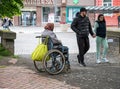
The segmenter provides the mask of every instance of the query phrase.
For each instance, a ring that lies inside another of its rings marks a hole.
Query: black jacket
[[[90,22],[90,21],[88,17],[83,17],[79,15],[78,17],[74,18],[74,19],[71,25],[71,29],[80,37],[87,37],[89,34],[89,32],[92,36],[93,34],[92,28]]]
[[[99,25],[97,29],[96,30],[96,36],[98,36],[104,38],[106,37],[106,23],[102,21],[96,21],[98,24]]]

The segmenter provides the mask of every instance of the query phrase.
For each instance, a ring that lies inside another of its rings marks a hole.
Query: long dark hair
[[[96,20],[100,21],[100,17],[103,16],[103,22],[106,23],[105,19],[103,14],[99,14],[98,17],[98,19]]]

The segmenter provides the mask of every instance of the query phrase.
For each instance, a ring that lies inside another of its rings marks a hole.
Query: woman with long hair
[[[106,57],[108,49],[108,44],[106,34],[106,22],[103,14],[99,14],[98,17],[97,21],[95,21],[94,30],[94,31],[96,34],[96,63],[106,62],[110,62],[109,61]],[[102,57],[101,55],[101,47],[103,47]]]

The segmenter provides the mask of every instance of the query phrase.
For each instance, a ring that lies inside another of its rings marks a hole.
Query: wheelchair
[[[66,60],[64,59],[68,56],[64,50],[62,50],[61,46],[57,44],[53,44],[53,43],[50,37],[48,37],[47,48],[48,46],[48,51],[45,55],[42,60],[42,63],[40,64],[41,61],[35,61],[34,59],[33,63],[34,62],[35,69],[36,68],[40,73],[42,70],[43,69],[50,74],[54,74],[53,75],[61,73],[63,70],[66,72],[70,69],[69,68],[68,66],[70,65],[66,65]],[[41,36],[37,36],[35,37],[40,39],[40,41],[43,41],[46,37]],[[44,68],[41,68],[42,67]]]

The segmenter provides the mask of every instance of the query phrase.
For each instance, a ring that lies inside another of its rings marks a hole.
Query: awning
[[[90,12],[102,12],[107,13],[116,12],[120,12],[120,6],[87,6],[86,9]]]

